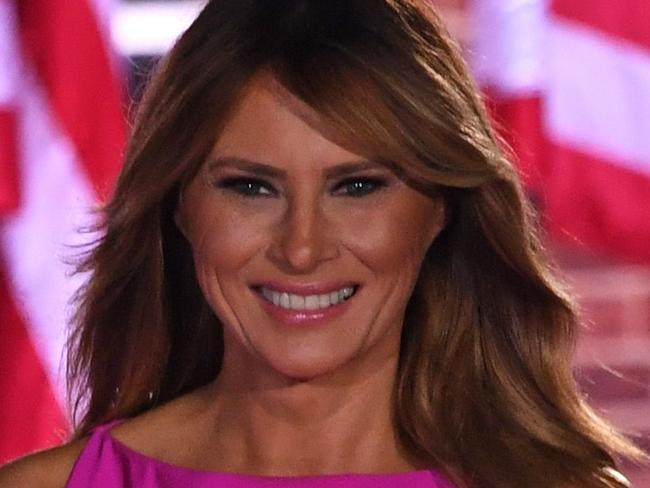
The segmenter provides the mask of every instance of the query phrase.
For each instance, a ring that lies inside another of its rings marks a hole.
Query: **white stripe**
[[[87,0],[92,12],[94,18],[98,25],[104,48],[107,52],[114,78],[121,79],[124,75],[124,67],[122,61],[118,55],[119,52],[113,40],[112,31],[114,20],[118,10],[117,0]]]
[[[115,15],[112,28],[113,43],[121,53],[128,56],[141,55],[161,55],[168,51],[176,40],[189,26],[199,13],[205,4],[207,0],[189,0],[172,2],[168,1],[124,3]]]
[[[648,413],[650,407],[648,400],[644,398],[636,399],[626,399],[618,399],[614,402],[608,401],[603,401],[602,406],[596,405],[596,410],[611,423],[619,429],[628,434],[637,436],[642,435],[647,439],[647,433],[650,429],[650,417]],[[619,382],[624,383],[631,383],[640,389],[647,388],[647,385],[639,385],[639,382],[628,378],[621,378],[616,375],[616,366],[613,367],[612,377],[618,377]],[[648,487],[650,484],[642,484],[637,481],[633,486],[638,487]]]
[[[15,13],[9,0],[0,0],[0,107],[5,105],[10,106],[15,100],[18,76],[19,51],[17,42],[16,23]]]
[[[545,70],[543,63],[543,54],[545,47],[545,26],[548,10],[548,0],[481,0],[473,3],[472,11],[475,28],[475,35],[471,57],[473,71],[479,83],[511,94],[538,92],[543,83]]]
[[[631,169],[650,173],[650,55],[645,51],[625,42],[616,42],[613,38],[600,35],[596,32],[565,21],[554,20],[549,27],[549,54],[546,59],[549,72],[547,91],[547,121],[549,134],[557,142],[587,151],[625,164]]]
[[[103,38],[110,41],[111,35],[112,22],[117,10],[116,0],[87,0],[90,8],[94,10],[94,16],[99,25]],[[107,48],[112,47],[113,46],[107,46]]]
[[[615,367],[626,367],[637,366],[650,368],[650,337],[643,333],[639,334],[625,329],[620,333],[613,337],[599,331],[598,324],[588,324],[591,332],[581,331],[582,335],[579,338],[575,354],[572,361],[573,367],[582,367],[603,364]]]
[[[88,221],[87,209],[93,204],[92,191],[82,175],[70,143],[54,123],[42,93],[31,76],[23,76],[20,97],[20,122],[19,131],[22,186],[21,191],[22,205],[18,213],[5,220],[0,230],[0,244],[7,261],[10,279],[16,297],[25,312],[31,338],[48,371],[53,386],[62,400],[64,391],[62,352],[65,338],[64,330],[68,315],[67,302],[82,281],[80,277],[69,277],[70,267],[64,264],[64,258],[74,253],[68,246],[78,244],[83,240],[74,230]]]

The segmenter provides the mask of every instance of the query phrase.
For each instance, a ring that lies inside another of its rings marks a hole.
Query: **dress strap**
[[[91,436],[96,434],[101,435],[124,422],[126,419],[122,418],[118,418],[96,426],[90,430]]]
[[[104,480],[101,485],[106,487],[123,486],[112,482],[119,478],[119,463],[115,454],[112,450],[109,434],[109,430],[121,423],[126,419],[116,419],[95,427],[91,429],[89,438],[74,465],[65,488],[81,488],[91,486],[98,486],[99,480]]]

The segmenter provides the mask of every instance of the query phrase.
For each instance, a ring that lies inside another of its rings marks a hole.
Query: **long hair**
[[[367,153],[376,154],[405,181],[424,194],[444,195],[449,222],[428,251],[406,313],[395,398],[395,423],[401,443],[413,459],[445,472],[460,486],[493,487],[625,487],[616,474],[614,456],[640,456],[638,450],[593,413],[578,394],[570,366],[577,324],[573,303],[553,274],[536,235],[534,217],[522,191],[517,173],[492,129],[482,102],[456,49],[427,3],[414,0],[211,0],[156,70],[139,108],[124,167],[112,199],[105,208],[100,229],[104,233],[79,267],[91,276],[77,298],[77,311],[69,342],[69,383],[78,422],[76,436],[85,436],[94,426],[115,418],[133,416],[208,383],[218,375],[223,352],[221,325],[200,292],[194,273],[189,245],[172,221],[181,189],[196,175],[250,79],[263,71],[271,73],[285,88],[308,104],[345,138]]]

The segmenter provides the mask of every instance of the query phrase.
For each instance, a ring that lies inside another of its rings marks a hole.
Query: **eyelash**
[[[218,187],[232,191],[242,196],[249,197],[265,197],[274,196],[277,192],[269,185],[263,181],[254,178],[238,177],[233,178],[225,178],[217,183]],[[259,189],[264,189],[268,193],[260,193]]]
[[[345,196],[356,198],[360,198],[376,192],[377,191],[387,186],[387,182],[384,180],[379,178],[363,177],[352,177],[354,178],[349,178],[342,181],[335,186],[334,190],[337,191],[342,188],[348,187],[349,188],[354,188],[354,190],[350,192],[346,192]],[[365,184],[366,188],[360,188],[358,187]]]
[[[233,178],[226,178],[217,183],[218,187],[232,191],[244,197],[253,198],[265,198],[275,196],[279,193],[270,184],[260,179],[244,177],[235,177]],[[354,198],[360,198],[371,194],[387,186],[387,182],[383,179],[371,177],[354,177],[345,179],[340,182],[333,188],[332,193],[338,194],[341,189],[346,187],[350,190],[339,195]]]

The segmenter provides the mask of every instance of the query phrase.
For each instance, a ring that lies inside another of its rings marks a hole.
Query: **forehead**
[[[347,142],[311,107],[290,92],[270,75],[265,74],[256,77],[244,88],[240,101],[219,135],[212,152],[212,156],[235,156],[276,163],[311,160],[323,162],[356,159],[362,156],[351,144]]]

